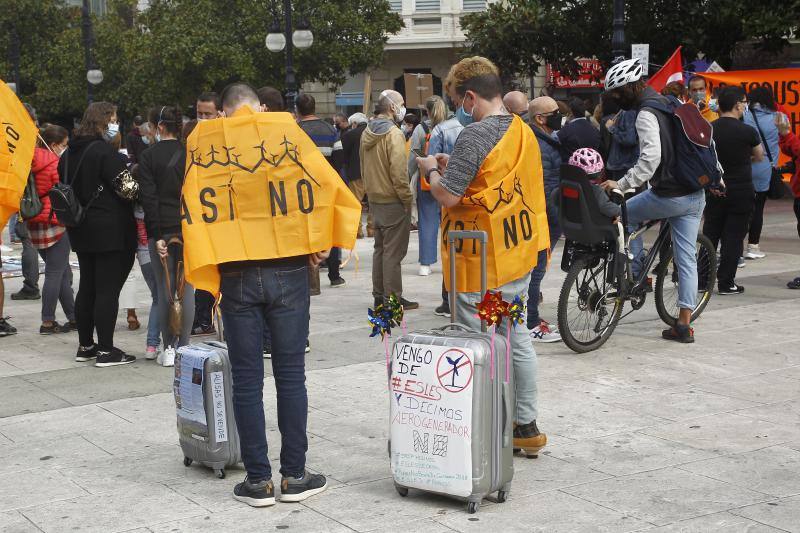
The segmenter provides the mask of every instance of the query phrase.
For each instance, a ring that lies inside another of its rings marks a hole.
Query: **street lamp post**
[[[94,41],[91,21],[89,0],[83,0],[82,5],[82,29],[85,58],[85,62],[87,85],[87,103],[92,104],[94,95],[94,87],[103,81],[103,73],[94,63],[92,52],[93,41]]]
[[[9,86],[13,85],[13,91],[18,94],[20,94],[20,76],[19,72],[20,54],[20,42],[19,35],[16,28],[12,27],[10,33],[10,44],[9,57],[12,68],[12,82]]]
[[[288,110],[293,110],[297,94],[297,85],[293,61],[293,45],[302,50],[308,48],[313,44],[313,35],[307,22],[303,21],[298,24],[297,30],[292,31],[292,9],[291,0],[283,0],[284,17],[283,32],[281,33],[280,23],[275,18],[266,39],[266,47],[273,52],[279,52],[286,49],[285,97]]]
[[[625,36],[624,27],[625,5],[625,0],[614,0],[613,6],[612,60],[612,64],[616,64],[625,58]]]

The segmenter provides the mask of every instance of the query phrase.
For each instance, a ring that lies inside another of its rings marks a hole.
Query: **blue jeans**
[[[431,266],[436,263],[438,258],[438,249],[439,245],[438,236],[441,217],[441,209],[440,205],[433,197],[430,192],[422,190],[418,188],[417,195],[418,225],[419,251],[419,264]]]
[[[262,392],[264,371],[263,346],[263,334],[265,321],[272,333],[272,365],[277,395],[277,419],[281,435],[280,472],[285,476],[300,477],[304,471],[307,446],[306,431],[308,404],[305,382],[305,344],[308,336],[310,296],[308,277],[307,257],[280,260],[232,263],[220,266],[222,299],[220,304],[232,369],[234,413],[240,437],[242,458],[250,480],[254,482],[272,478],[272,473],[268,455]]]
[[[526,301],[527,307],[527,325],[528,329],[532,329],[538,326],[541,321],[538,308],[541,283],[545,275],[548,266],[546,249],[539,252],[536,268],[535,266],[531,273],[531,278]],[[548,226],[550,238],[550,251],[554,249],[561,235],[561,229],[558,220],[558,213],[557,204],[550,201],[550,197],[554,190],[558,190],[558,186],[552,187],[545,186],[545,192],[547,203],[547,212]]]
[[[146,342],[148,347],[158,347],[160,344],[160,321],[159,316],[157,284],[152,262],[143,263],[145,264],[140,263],[140,268],[151,295],[151,301],[150,312],[148,317],[147,334]]]
[[[663,219],[670,223],[674,262],[678,271],[679,289],[677,306],[681,309],[694,309],[696,305],[698,285],[696,254],[696,241],[705,204],[705,194],[703,189],[682,197],[661,197],[653,193],[651,188],[627,200],[628,230],[633,231],[645,221]],[[634,256],[633,272],[636,277],[640,273],[645,256],[641,236],[631,242],[631,251]]]

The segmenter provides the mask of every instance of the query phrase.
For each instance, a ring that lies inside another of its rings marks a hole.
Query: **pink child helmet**
[[[603,171],[604,167],[604,163],[601,155],[595,150],[591,148],[581,148],[573,152],[567,164],[580,168],[589,175],[597,174]]]

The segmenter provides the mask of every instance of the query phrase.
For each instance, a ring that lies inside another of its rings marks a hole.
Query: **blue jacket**
[[[535,126],[532,128],[539,144],[541,154],[544,182],[545,195],[549,198],[550,192],[558,187],[560,179],[560,170],[562,163],[562,159],[560,154],[561,146],[558,140]]]
[[[761,161],[752,163],[752,178],[755,192],[763,192],[768,190],[770,181],[772,167],[777,167],[780,153],[779,142],[779,135],[775,120],[776,112],[760,107],[754,107],[752,114],[749,110],[745,112],[744,122],[754,128],[756,128],[756,119],[767,144],[771,157],[771,161],[767,156],[767,146],[764,151],[765,158]],[[762,145],[765,143],[762,138]]]
[[[606,162],[606,168],[610,171],[621,171],[622,174],[635,165],[639,157],[639,142],[635,124],[638,112],[634,110],[622,111],[609,131],[611,135],[611,143],[608,158]]]
[[[459,135],[464,128],[456,118],[453,117],[437,125],[433,129],[430,137],[428,153],[431,155],[438,153],[451,154],[453,150],[456,141]]]

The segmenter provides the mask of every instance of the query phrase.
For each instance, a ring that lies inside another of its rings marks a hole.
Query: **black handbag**
[[[100,184],[90,200],[84,208],[80,202],[74,190],[74,183],[79,177],[80,166],[91,148],[100,141],[94,141],[85,148],[75,170],[75,176],[71,183],[59,182],[47,193],[51,203],[51,217],[55,217],[59,223],[67,227],[76,227],[80,225],[85,217],[86,212],[103,191],[103,185]],[[69,179],[69,150],[63,155],[64,161],[64,180]]]
[[[778,169],[772,165],[773,160],[770,148],[761,129],[756,116],[753,112],[753,118],[758,131],[770,162],[771,172],[769,187],[767,194],[767,198],[774,200],[782,199],[785,196],[786,188],[784,184],[782,175]]]

